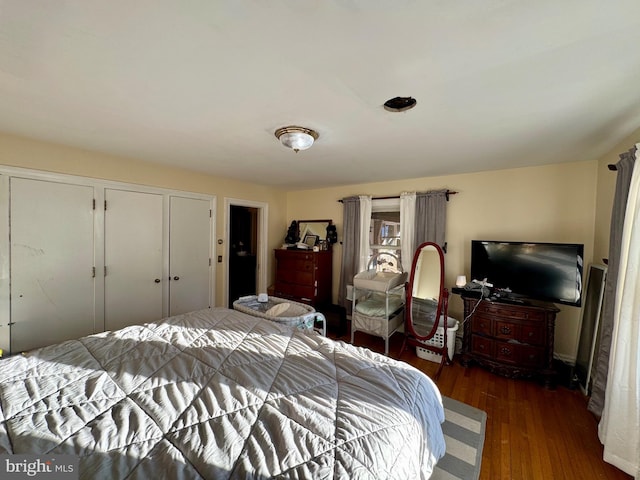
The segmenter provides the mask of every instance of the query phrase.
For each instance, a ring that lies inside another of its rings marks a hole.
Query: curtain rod
[[[400,198],[399,194],[394,196],[390,196],[372,197],[372,201],[373,200],[397,199]],[[452,195],[459,194],[457,193],[459,192],[455,191],[446,190],[445,194],[447,202],[449,200],[449,196]],[[343,202],[342,198],[337,202],[343,203]]]
[[[617,166],[614,164],[609,164],[608,167],[608,169],[612,171],[616,171],[617,170]]]

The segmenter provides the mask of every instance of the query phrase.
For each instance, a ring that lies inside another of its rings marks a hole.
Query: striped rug
[[[438,480],[452,480],[456,479],[469,480],[478,480],[480,472],[487,416],[485,412],[450,398],[443,396],[443,404],[445,408],[445,420],[443,427],[446,444],[446,454],[438,463],[435,468],[431,479]]]

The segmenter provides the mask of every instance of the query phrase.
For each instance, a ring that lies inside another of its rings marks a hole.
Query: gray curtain
[[[447,196],[447,189],[438,191],[420,192],[416,194],[416,202],[415,244],[416,248],[422,243],[429,241],[436,243],[445,249],[446,210]]]
[[[600,418],[604,406],[605,394],[609,365],[610,350],[612,338],[614,309],[620,258],[620,251],[627,200],[635,161],[636,147],[620,155],[620,159],[617,165],[617,176],[616,187],[612,211],[610,232],[607,274],[601,315],[600,332],[600,346],[598,352],[595,352],[595,371],[590,399],[588,405],[588,410]]]
[[[343,200],[343,232],[342,255],[342,266],[340,276],[338,299],[338,304],[346,308],[347,313],[351,311],[351,301],[347,299],[347,285],[352,285],[353,277],[358,273],[359,261],[360,225],[360,201],[358,197],[348,197]]]

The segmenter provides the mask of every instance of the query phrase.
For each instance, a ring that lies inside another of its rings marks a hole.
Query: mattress
[[[79,457],[80,478],[95,479],[139,478],[204,479],[245,478],[386,478],[409,479],[428,478],[445,449],[441,425],[445,418],[439,391],[428,377],[410,365],[321,335],[228,309],[214,308],[73,340],[0,361],[0,454],[24,454],[71,455]]]

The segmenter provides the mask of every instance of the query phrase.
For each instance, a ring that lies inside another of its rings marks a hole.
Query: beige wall
[[[609,153],[601,158],[598,163],[598,176],[594,247],[594,257],[595,262],[602,264],[603,259],[608,257],[609,237],[611,217],[611,213],[616,182],[616,173],[608,169],[608,164],[616,164],[619,160],[619,154],[627,151],[640,141],[640,128],[613,148]]]
[[[491,239],[583,243],[585,247],[585,264],[590,263],[593,251],[598,163],[591,161],[467,174],[345,186],[332,188],[289,192],[287,196],[287,216],[289,220],[295,219],[332,218],[338,227],[339,240],[342,241],[342,204],[337,201],[346,196],[363,194],[376,196],[397,195],[403,191],[422,191],[446,188],[460,193],[452,196],[448,205],[447,226],[446,285],[453,286],[457,274],[470,274],[470,240],[484,238]],[[580,308],[560,305],[561,311],[557,317],[555,350],[558,357],[567,361],[575,360],[579,332]],[[339,243],[334,250],[334,301],[337,297],[341,249]],[[453,295],[450,302],[450,315],[461,320],[463,307],[459,296]]]
[[[439,177],[433,177],[290,192],[180,169],[43,142],[35,141],[0,133],[0,165],[5,165],[208,194],[217,196],[216,234],[219,239],[225,234],[224,197],[267,203],[269,207],[268,237],[269,251],[281,245],[290,221],[294,219],[333,219],[338,227],[339,239],[342,240],[342,205],[338,200],[349,195],[368,194],[375,196],[396,195],[404,191],[448,188],[460,192],[448,203],[446,285],[453,285],[456,275],[463,273],[469,276],[470,260],[469,241],[475,238],[495,238],[509,240],[576,242],[585,244],[585,265],[607,256],[611,206],[615,184],[615,174],[607,169],[607,164],[616,162],[619,154],[640,140],[639,129],[597,162],[578,162],[554,165]],[[560,306],[556,330],[556,355],[571,362],[576,356],[580,311],[577,307]],[[337,297],[341,249],[338,243],[334,251],[334,301]],[[216,304],[222,305],[223,267],[217,263]],[[451,316],[462,317],[462,302],[455,294],[451,300]],[[273,279],[273,256],[269,254],[268,283]],[[225,246],[218,246],[217,255],[225,255]]]
[[[286,231],[286,195],[284,191],[268,187],[231,180],[182,169],[168,167],[132,159],[97,153],[55,144],[31,140],[0,133],[0,165],[18,167],[150,186],[213,195],[217,196],[216,236],[223,239],[226,223],[223,198],[228,197],[256,202],[268,203],[268,235],[269,253],[274,248],[281,245]],[[224,265],[216,263],[216,305],[223,305]],[[267,278],[271,282],[273,267],[273,255],[268,255]],[[226,246],[216,244],[217,252],[226,262],[225,252]]]

